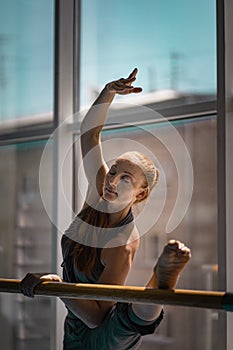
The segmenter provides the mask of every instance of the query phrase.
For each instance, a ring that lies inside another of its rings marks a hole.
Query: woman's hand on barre
[[[50,281],[63,282],[59,275],[54,274],[36,273],[27,273],[27,275],[21,280],[20,285],[20,289],[21,293],[28,297],[34,298],[34,291],[37,286],[41,283],[45,281]]]

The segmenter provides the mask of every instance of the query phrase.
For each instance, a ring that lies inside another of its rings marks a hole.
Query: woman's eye
[[[115,168],[111,168],[109,171],[110,176],[111,175],[115,175],[116,173],[116,169]]]
[[[126,182],[131,182],[131,178],[127,175],[123,175],[121,178]]]

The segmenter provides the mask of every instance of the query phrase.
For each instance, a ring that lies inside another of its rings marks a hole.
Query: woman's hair
[[[77,242],[76,243],[71,254],[73,257],[74,265],[78,271],[83,272],[86,276],[90,276],[93,270],[96,261],[97,255],[97,248],[94,246],[97,245],[97,239],[99,231],[102,228],[107,227],[109,220],[109,214],[104,207],[105,203],[101,198],[99,203],[98,203],[96,208],[91,207],[93,206],[87,205],[85,206],[78,215],[80,219],[80,225],[77,229],[81,229],[82,223],[83,221],[85,229],[89,228],[93,230],[92,235],[92,246],[88,246]],[[71,244],[73,244],[73,240],[70,240],[70,244],[68,244],[67,251],[68,252]],[[89,225],[85,225],[86,222]]]
[[[145,181],[144,182],[143,187],[148,189],[149,190],[147,194],[142,200],[138,200],[134,203],[138,203],[146,199],[149,195],[151,191],[155,186],[157,183],[159,179],[159,171],[153,162],[145,155],[137,151],[131,151],[123,154],[118,158],[121,158],[128,159],[141,168],[143,172],[145,177]]]
[[[159,172],[155,165],[148,157],[143,154],[136,151],[127,152],[120,156],[119,158],[127,159],[139,166],[142,169],[145,176],[145,180],[142,188],[148,188],[147,195],[141,200],[137,200],[135,203],[145,200],[158,181],[159,177]],[[109,222],[109,214],[107,210],[103,210],[104,201],[101,199],[99,203],[99,207],[95,208],[87,205],[82,209],[78,216],[79,216],[81,220],[87,223],[92,227],[93,231],[93,242],[98,236],[98,231],[107,226]],[[88,246],[78,243],[76,243],[74,248],[72,254],[74,261],[74,265],[79,270],[77,271],[83,272],[86,276],[90,276],[93,270],[96,261],[97,255],[97,249],[94,245],[92,246]],[[71,239],[71,243],[73,242]],[[69,250],[69,244],[68,247]]]

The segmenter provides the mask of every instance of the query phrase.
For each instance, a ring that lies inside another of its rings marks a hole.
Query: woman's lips
[[[107,187],[105,187],[105,191],[109,192],[108,193],[117,195],[117,192],[116,192],[111,189]]]

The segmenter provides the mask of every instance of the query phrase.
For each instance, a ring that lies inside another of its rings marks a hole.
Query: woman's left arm
[[[97,283],[102,284],[124,285],[128,274],[130,270],[135,251],[135,247],[138,245],[138,241],[134,243],[126,246],[115,247],[113,248],[105,248],[103,263],[105,267],[104,270]],[[87,300],[73,299],[62,299],[62,300],[68,308],[73,313],[85,323],[88,327],[93,328],[98,327],[103,321],[107,315],[109,311],[115,303],[110,301]]]
[[[83,163],[85,172],[89,185],[88,193],[92,193],[93,189],[97,188],[99,195],[101,193],[104,180],[107,170],[107,166],[103,158],[100,135],[102,129],[105,123],[110,105],[116,94],[125,95],[132,93],[138,93],[143,90],[139,87],[134,87],[130,85],[136,80],[137,69],[134,69],[127,79],[122,78],[118,80],[108,83],[101,92],[100,94],[93,104],[81,123],[81,143]],[[85,156],[89,153],[88,157]]]

